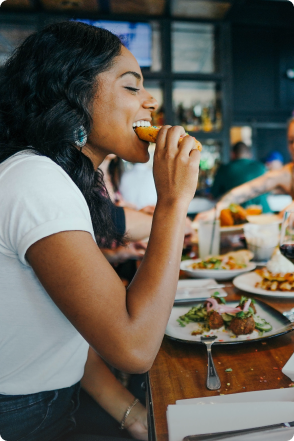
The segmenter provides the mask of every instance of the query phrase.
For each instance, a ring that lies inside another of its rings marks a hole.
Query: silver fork
[[[217,336],[206,336],[208,337],[201,336],[201,342],[205,344],[207,349],[208,361],[208,365],[207,380],[206,384],[208,389],[211,390],[216,390],[220,388],[221,387],[221,383],[215,368],[212,356],[211,349],[212,344],[214,343],[217,338]]]

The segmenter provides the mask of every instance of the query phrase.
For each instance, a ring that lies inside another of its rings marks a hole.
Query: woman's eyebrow
[[[142,78],[140,74],[134,71],[128,71],[124,73],[120,76],[121,78],[125,76],[131,74],[129,75],[133,75],[136,79],[141,80],[142,80]]]

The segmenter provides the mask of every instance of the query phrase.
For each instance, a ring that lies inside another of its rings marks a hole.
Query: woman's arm
[[[261,176],[235,188],[230,191],[223,196],[218,203],[219,207],[225,208],[232,203],[240,204],[270,191],[278,187],[282,187],[289,193],[291,190],[291,173],[288,165],[279,170],[270,171]]]
[[[119,423],[121,422],[124,416],[126,409],[133,403],[135,398],[115,377],[102,359],[90,347],[86,364],[84,375],[81,381],[81,385],[91,397]],[[145,407],[139,401],[132,409],[125,422],[125,428],[137,439],[148,440],[147,421],[147,412]]]
[[[141,211],[135,210],[130,208],[124,207],[124,210],[126,222],[126,232],[129,239],[133,241],[139,241],[149,236],[151,231],[152,221],[153,217],[152,216]]]
[[[282,187],[288,194],[291,192],[292,178],[292,163],[279,170],[270,171],[259,177],[239,186],[234,188],[228,192],[221,198],[217,204],[217,208],[218,212],[227,207],[232,203],[239,204],[268,192],[278,187]],[[198,214],[195,219],[197,220],[213,218],[214,214],[214,210],[209,210],[209,211]]]
[[[26,257],[43,286],[59,308],[89,343],[107,362],[121,370],[132,373],[146,372],[151,366],[160,346],[173,304],[178,280],[181,254],[184,239],[185,221],[187,210],[196,188],[200,155],[198,151],[194,150],[194,139],[188,136],[178,145],[178,140],[185,130],[179,127],[170,128],[164,127],[159,135],[154,158],[154,173],[158,194],[158,202],[154,214],[152,228],[147,250],[139,270],[126,291],[121,281],[96,244],[89,233],[81,231],[60,232],[44,238],[33,244],[26,253]]]

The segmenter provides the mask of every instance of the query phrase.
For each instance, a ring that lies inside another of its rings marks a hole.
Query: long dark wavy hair
[[[91,108],[96,88],[99,82],[98,74],[111,68],[115,59],[120,53],[122,43],[118,37],[106,30],[78,22],[69,21],[49,25],[40,31],[29,36],[14,52],[3,68],[0,77],[0,163],[17,152],[29,149],[40,155],[46,156],[62,167],[82,192],[88,204],[98,245],[108,247],[114,242],[123,243],[123,237],[117,232],[111,217],[111,202],[104,184],[102,171],[94,171],[93,163],[74,145],[74,131],[83,124],[88,134],[92,128]]]

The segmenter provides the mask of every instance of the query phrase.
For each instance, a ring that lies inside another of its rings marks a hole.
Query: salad
[[[244,269],[247,267],[250,260],[253,256],[253,252],[246,250],[239,250],[241,251],[232,252],[222,255],[213,256],[209,256],[202,260],[189,265],[189,268],[196,270],[203,269],[209,269],[218,270],[216,269],[225,270],[235,270]]]
[[[227,305],[225,299],[216,291],[213,296],[207,299],[204,303],[193,307],[185,314],[179,317],[177,321],[181,327],[185,327],[188,323],[195,323],[199,324],[196,329],[191,332],[191,335],[198,335],[207,333],[211,330],[217,330],[222,328],[230,331],[236,336],[250,334],[256,330],[258,331],[260,336],[262,336],[264,332],[268,332],[272,330],[271,324],[256,314],[255,300],[242,296],[239,304],[235,307]]]

